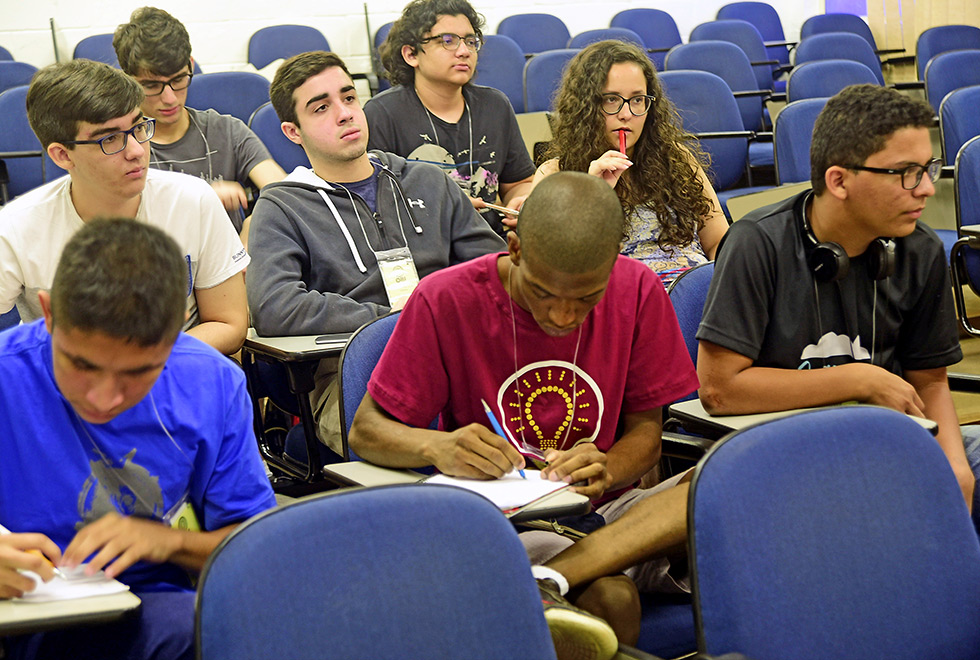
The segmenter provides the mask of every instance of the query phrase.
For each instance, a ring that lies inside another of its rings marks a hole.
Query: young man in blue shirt
[[[13,533],[0,537],[0,598],[16,597],[34,588],[34,582],[19,571],[34,571],[47,581],[53,578],[51,565],[32,551],[38,550],[56,565],[68,569],[87,563],[88,574],[99,570],[127,584],[143,600],[139,616],[118,623],[11,638],[6,641],[7,658],[84,657],[146,658],[155,657],[194,658],[194,591],[190,574],[201,569],[211,552],[240,523],[276,504],[251,431],[251,410],[241,370],[214,349],[180,332],[185,314],[186,265],[175,242],[161,230],[136,220],[94,220],[88,223],[65,245],[50,292],[40,292],[43,319],[0,334],[0,382],[17,385],[0,389],[0,523]]]

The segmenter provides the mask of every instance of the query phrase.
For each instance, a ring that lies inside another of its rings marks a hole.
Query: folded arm
[[[830,368],[807,370],[756,367],[750,358],[702,339],[699,346],[697,371],[701,384],[699,396],[706,410],[712,414],[748,414],[836,404],[853,401],[885,406],[913,415],[923,416],[923,402],[911,383],[880,367],[867,363],[850,363]]]

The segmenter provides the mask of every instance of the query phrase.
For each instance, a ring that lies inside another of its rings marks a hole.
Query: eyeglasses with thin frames
[[[884,174],[901,175],[902,187],[907,190],[913,190],[918,187],[921,182],[923,174],[927,174],[931,182],[935,183],[939,177],[942,169],[942,159],[934,158],[924,165],[918,164],[913,164],[901,169],[882,168],[854,165],[850,165],[844,166],[848,169]]]
[[[614,115],[620,112],[624,104],[628,104],[630,112],[635,116],[641,116],[646,114],[649,110],[656,97],[652,95],[640,95],[634,96],[628,99],[614,93],[602,94],[600,107],[603,112],[608,115]]]
[[[474,34],[462,36],[454,33],[441,33],[420,40],[420,44],[424,44],[434,40],[448,50],[453,51],[457,50],[461,42],[465,44],[470,51],[477,52],[481,49],[483,42],[481,38]]]
[[[139,81],[144,90],[145,96],[150,97],[156,96],[162,94],[167,85],[175,92],[188,88],[191,83],[194,74],[191,72],[186,72],[177,75],[166,81],[153,81],[143,80]]]
[[[145,143],[153,137],[155,130],[155,119],[143,118],[143,120],[127,130],[116,131],[98,139],[68,141],[63,143],[69,145],[98,144],[105,155],[113,155],[124,150],[128,143],[128,139],[131,135],[139,143]]]

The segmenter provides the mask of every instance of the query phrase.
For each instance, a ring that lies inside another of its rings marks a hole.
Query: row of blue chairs
[[[754,659],[886,657],[895,660],[980,657],[980,546],[947,460],[929,433],[898,412],[868,407],[848,407],[810,412],[745,429],[724,439],[699,463],[691,486],[688,548],[694,601],[686,607],[686,624],[702,654],[741,652]],[[492,504],[475,494],[451,487],[405,485],[333,492],[273,510],[242,525],[215,550],[201,574],[195,610],[198,657],[205,660],[276,656],[302,660],[322,657],[325,648],[335,657],[378,657],[555,658],[527,557],[514,529]],[[330,556],[334,561],[308,561],[313,556]],[[289,539],[290,552],[282,553],[283,539]],[[650,657],[629,653],[618,657]]]
[[[263,68],[275,60],[311,50],[330,50],[328,40],[317,28],[301,25],[279,25],[259,29],[250,37],[248,45],[248,62],[258,69]],[[118,68],[119,64],[112,43],[113,35],[109,33],[86,36],[75,45],[72,58],[83,58],[103,62]],[[195,74],[202,71],[195,65]]]
[[[748,598],[743,592],[748,584],[763,584],[770,572],[763,571],[741,577],[747,581],[734,584],[724,581],[716,582],[717,574],[703,580],[696,575],[693,608],[690,597],[649,594],[643,596],[643,613],[640,638],[637,645],[641,650],[664,657],[674,657],[698,650],[715,653],[736,649],[751,652],[751,657],[766,658],[781,657],[797,644],[800,631],[796,629],[779,638],[778,648],[763,651],[763,640],[759,633],[767,619],[752,621],[759,613],[752,609],[729,613],[715,620],[721,602],[715,601],[719,593],[725,593],[727,598]],[[353,415],[364,393],[368,379],[397,321],[396,314],[371,322],[354,333],[341,356],[342,429],[348,432]],[[692,359],[697,360],[697,345],[695,334],[713,271],[713,262],[687,272],[677,279],[669,290],[670,299],[677,313],[680,327]],[[704,554],[714,554],[718,549],[698,552],[697,542],[710,546],[714,544],[697,535],[697,525],[693,524],[689,555],[697,562],[712,560]],[[944,507],[951,501],[957,503],[942,520],[959,518],[962,529],[971,530],[970,522],[960,499],[943,498]],[[800,655],[794,651],[789,657],[823,657],[823,647],[808,639],[805,643],[815,655]],[[722,441],[702,462],[698,472],[705,469],[726,444]],[[972,634],[972,627],[953,626],[950,639]],[[887,416],[903,420],[900,415],[881,410],[875,415],[885,415],[874,424],[888,423]],[[815,433],[821,434],[822,420],[810,419],[807,426]],[[814,522],[809,519],[785,528],[799,534],[802,528]],[[877,629],[862,632],[862,640],[876,639],[882,633]],[[774,590],[782,599],[791,594],[780,586]],[[835,581],[832,590],[851,587],[846,582]],[[955,537],[958,544],[971,537],[959,531]],[[980,165],[980,141],[977,141],[974,158]],[[776,542],[773,538],[755,538],[758,542],[768,544]],[[857,414],[853,408],[848,411],[816,414]],[[940,460],[936,465],[945,465],[941,453],[936,452]],[[868,479],[856,479],[859,483],[872,484]],[[891,657],[918,657],[914,655],[899,654]],[[735,626],[734,619],[742,619],[743,625]],[[727,561],[733,560],[731,554],[723,553]],[[705,606],[709,607],[714,613],[706,615]],[[908,524],[898,517],[895,524]],[[826,516],[834,516],[832,506]],[[787,433],[786,428],[780,428],[778,433]],[[821,474],[818,479],[825,480],[827,474]],[[964,170],[965,177],[975,176]],[[861,425],[861,435],[868,429]],[[896,634],[889,629],[888,637]],[[936,447],[929,438],[929,446]],[[940,472],[948,475],[948,468]],[[927,480],[934,483],[931,474]],[[955,487],[950,492],[959,493]]]

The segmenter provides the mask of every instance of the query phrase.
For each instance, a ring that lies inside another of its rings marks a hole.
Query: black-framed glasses
[[[901,175],[902,187],[907,190],[914,190],[921,182],[923,173],[927,174],[931,182],[935,182],[939,178],[942,168],[942,160],[938,158],[934,158],[924,165],[918,164],[913,164],[901,169],[880,168],[856,165],[850,165],[844,166],[848,169],[884,174]]]
[[[165,87],[169,86],[174,92],[180,91],[188,88],[191,83],[194,74],[191,72],[185,72],[177,75],[166,81],[139,81],[144,90],[145,96],[151,97],[159,95],[163,93]]]
[[[600,108],[605,114],[612,115],[619,113],[624,104],[628,104],[630,112],[635,116],[641,116],[646,114],[650,109],[656,97],[652,95],[639,95],[631,97],[628,99],[614,93],[608,93],[601,96]]]
[[[471,34],[463,36],[452,33],[441,33],[427,38],[421,39],[419,43],[424,44],[434,40],[448,50],[454,51],[457,50],[461,42],[465,43],[468,49],[474,52],[478,52],[481,48],[483,44],[483,40],[475,34]]]
[[[105,155],[112,155],[122,151],[126,148],[130,135],[139,143],[145,143],[153,137],[155,130],[155,119],[145,118],[128,130],[123,130],[111,133],[99,139],[67,141],[63,144],[69,145],[90,144],[98,144]]]

